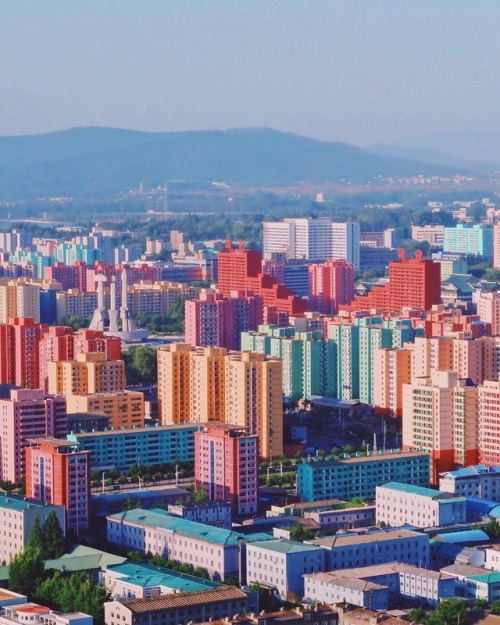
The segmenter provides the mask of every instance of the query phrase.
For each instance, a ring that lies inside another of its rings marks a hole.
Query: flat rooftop
[[[331,460],[325,460],[313,459],[312,462],[304,462],[301,464],[305,464],[314,468],[322,468],[327,466],[343,464],[361,463],[383,461],[400,459],[423,458],[421,457],[431,458],[427,452],[413,451],[403,452],[399,450],[395,450],[382,453],[378,452],[374,454],[371,451],[369,456],[353,456],[346,458],[339,457]]]
[[[364,567],[360,567],[313,574],[307,574],[306,577],[311,577],[318,578],[327,583],[337,583],[337,578],[348,579],[357,579],[362,580],[371,577],[402,573],[408,573],[427,577],[428,578],[438,580],[451,577],[450,575],[441,572],[423,568],[413,565],[395,562],[388,562]]]
[[[390,529],[385,530],[365,532],[361,534],[347,534],[334,536],[320,539],[308,540],[307,543],[316,545],[331,549],[344,547],[354,545],[359,545],[367,543],[416,538],[428,538],[425,534],[414,531],[401,529]]]
[[[121,435],[131,435],[147,433],[155,434],[159,432],[183,430],[198,431],[201,429],[201,424],[179,424],[177,425],[170,425],[143,427],[139,427],[119,429],[108,429],[104,431],[92,432],[76,432],[67,435],[69,440],[78,439],[93,438],[102,436]]]
[[[306,544],[301,542],[284,539],[277,539],[258,542],[253,542],[252,546],[261,548],[280,553],[304,553],[318,550],[318,546],[310,544]]]
[[[23,511],[29,509],[37,508],[39,509],[48,507],[52,507],[51,504],[47,504],[15,495],[9,494],[0,493],[0,508],[6,508],[17,511]]]
[[[376,487],[384,489],[392,490],[409,494],[416,496],[424,497],[435,500],[440,500],[447,503],[456,502],[465,502],[465,497],[458,497],[451,493],[434,489],[398,482],[389,482]]]

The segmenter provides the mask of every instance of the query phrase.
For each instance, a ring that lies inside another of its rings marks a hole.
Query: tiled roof
[[[125,607],[135,614],[178,609],[186,607],[192,607],[234,600],[244,600],[248,597],[243,591],[234,587],[227,586],[223,586],[219,588],[188,593],[173,594],[150,598],[132,600],[121,602]]]

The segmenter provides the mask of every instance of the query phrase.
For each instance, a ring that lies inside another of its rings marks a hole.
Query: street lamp
[[[175,465],[175,475],[176,485],[178,485],[179,477],[179,465]]]
[[[267,484],[269,487],[270,475],[270,465],[268,465],[267,468]]]
[[[102,493],[106,492],[105,491],[105,472],[102,472]]]

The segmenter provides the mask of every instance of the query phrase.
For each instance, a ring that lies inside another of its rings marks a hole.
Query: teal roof
[[[205,590],[211,588],[216,588],[222,585],[220,583],[190,575],[141,562],[126,562],[126,563],[108,567],[108,571],[114,574],[121,580],[145,588],[153,586],[161,586],[175,591],[190,592]]]
[[[301,542],[284,539],[276,539],[265,541],[253,543],[253,546],[260,547],[273,551],[281,553],[301,553],[322,550],[322,548],[315,545],[305,544]]]
[[[500,583],[500,572],[492,572],[481,575],[470,576],[468,579],[482,583],[488,583],[486,584],[495,583]]]
[[[144,510],[139,508],[108,516],[107,519],[117,521],[123,521],[155,528],[160,528],[168,530],[212,543],[230,546],[248,542],[254,542],[274,539],[269,534],[261,533],[246,536],[246,535],[230,530],[219,528],[196,522],[180,518],[170,514],[166,511],[161,509]]]
[[[0,507],[9,509],[17,511],[21,511],[32,508],[46,508],[47,504],[15,495],[2,493],[0,496]]]
[[[381,485],[382,488],[386,488],[419,496],[427,497],[433,499],[441,499],[444,503],[461,502],[465,502],[465,497],[458,497],[450,496],[450,493],[433,489],[397,482],[389,482]]]

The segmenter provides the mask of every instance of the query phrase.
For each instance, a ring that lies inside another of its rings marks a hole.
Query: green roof
[[[468,579],[482,583],[490,584],[491,583],[500,583],[500,572],[493,572],[480,575],[476,575],[468,577]]]
[[[465,497],[458,497],[450,496],[450,493],[433,489],[397,482],[389,482],[379,486],[382,488],[386,488],[415,495],[426,497],[433,499],[441,499],[444,503],[461,502],[465,502]]]
[[[71,572],[82,571],[87,571],[95,569],[104,570],[109,566],[122,564],[127,561],[125,557],[113,554],[82,545],[76,545],[69,553],[65,554],[59,558],[45,561],[45,568]]]
[[[141,562],[127,562],[125,563],[108,567],[108,571],[114,574],[119,579],[144,588],[155,586],[161,586],[176,591],[191,592],[220,587],[220,583],[179,572]]]
[[[164,529],[209,542],[228,546],[241,544],[247,542],[254,542],[274,539],[269,534],[261,533],[246,536],[246,535],[230,530],[219,528],[196,522],[180,518],[170,514],[166,510],[158,509],[145,510],[139,508],[108,516],[107,519],[117,521],[123,521],[155,528],[160,528]]]
[[[273,551],[281,553],[301,553],[315,551],[325,551],[316,545],[306,544],[301,542],[284,539],[275,539],[271,540],[258,542],[253,543],[253,546],[264,548]]]

